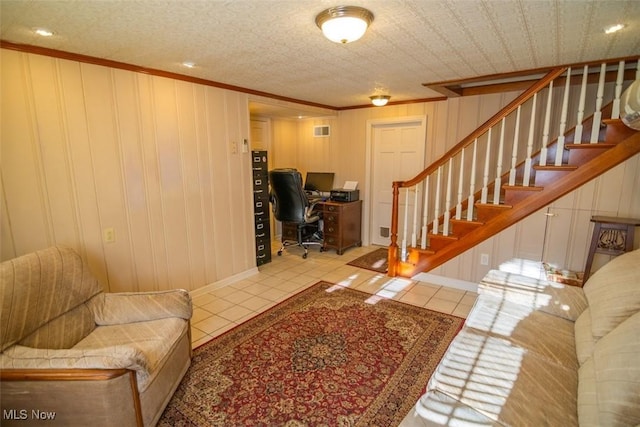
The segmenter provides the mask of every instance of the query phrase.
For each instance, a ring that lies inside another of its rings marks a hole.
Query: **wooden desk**
[[[315,206],[314,210],[322,213],[323,226],[323,250],[335,249],[339,255],[343,254],[345,250],[351,247],[362,245],[361,230],[362,200],[351,202],[335,202],[331,201],[317,202]],[[289,223],[283,223],[282,228],[282,240],[296,240],[297,236],[296,225]]]
[[[634,230],[636,226],[640,226],[640,219],[600,216],[593,216],[590,221],[595,223],[592,239],[586,263],[584,274],[583,283],[585,283],[589,277],[595,253],[599,253],[616,256],[633,250],[634,238]]]

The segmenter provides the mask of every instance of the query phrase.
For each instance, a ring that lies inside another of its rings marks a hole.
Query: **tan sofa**
[[[0,263],[0,334],[1,344],[0,365],[2,425],[29,425],[41,423],[44,418],[47,425],[76,426],[154,426],[190,364],[191,358],[190,327],[189,322],[192,312],[191,300],[188,292],[181,290],[161,292],[123,293],[105,293],[77,253],[68,248],[53,247]]]
[[[588,279],[583,288],[569,286],[493,269],[483,280],[479,288],[479,296],[461,332],[453,341],[427,386],[427,390],[416,405],[416,413],[426,425],[477,426],[491,425],[522,426],[635,426],[640,424],[640,249],[613,259]]]

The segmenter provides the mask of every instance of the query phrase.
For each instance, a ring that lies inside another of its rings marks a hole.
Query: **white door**
[[[369,233],[372,244],[388,246],[390,243],[391,211],[393,198],[392,185],[393,181],[406,180],[415,176],[425,168],[426,122],[426,117],[419,117],[400,120],[374,122],[370,123],[370,133],[372,152],[370,181],[372,199],[371,203],[370,228]],[[405,195],[404,189],[401,193],[400,228],[401,232],[404,213]],[[413,213],[413,193],[410,194],[408,207],[409,213]]]

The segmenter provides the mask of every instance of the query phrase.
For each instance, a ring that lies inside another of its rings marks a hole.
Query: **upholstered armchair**
[[[185,290],[131,293],[105,293],[78,254],[69,248],[53,247],[0,263],[0,365],[2,425],[20,424],[27,420],[35,421],[40,414],[49,417],[47,424],[64,425],[154,426],[190,364],[191,358],[190,327],[192,309],[190,295]]]

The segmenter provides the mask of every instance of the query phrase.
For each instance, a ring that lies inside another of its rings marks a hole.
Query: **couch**
[[[191,362],[190,321],[192,307],[189,293],[183,290],[129,293],[105,293],[78,254],[70,248],[52,247],[0,263],[0,365],[2,425],[27,425],[38,424],[45,420],[47,425],[75,426],[151,426],[155,425]]]
[[[461,331],[452,342],[429,382],[425,393],[418,401],[414,411],[425,425],[477,426],[492,425],[517,426],[636,426],[640,424],[640,249],[616,257],[591,276],[582,288],[498,270],[491,270],[479,285],[479,296]]]

